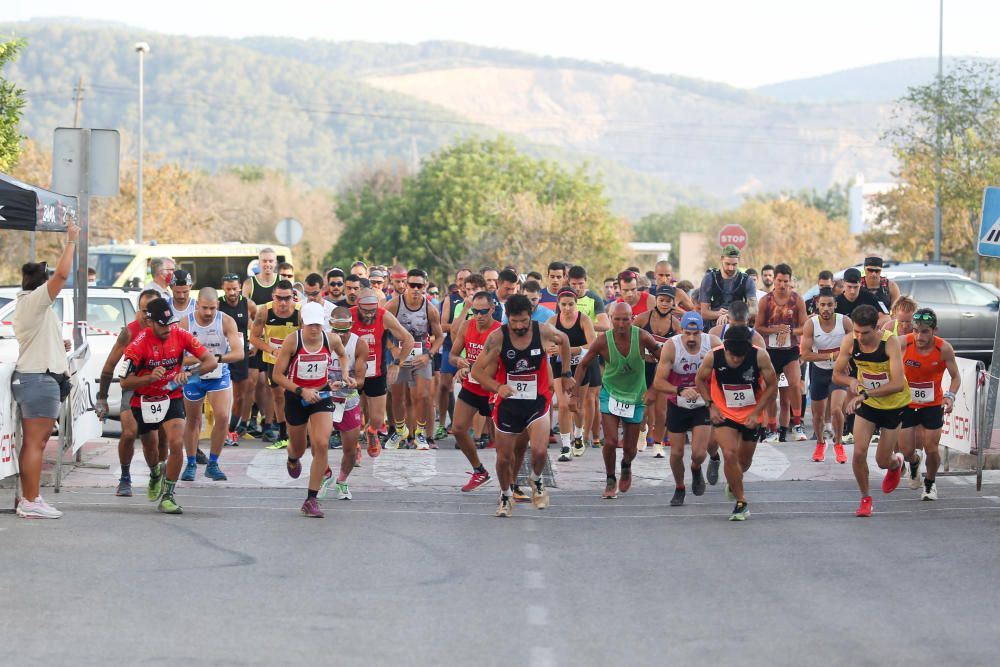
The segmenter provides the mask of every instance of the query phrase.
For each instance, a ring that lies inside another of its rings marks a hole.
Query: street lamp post
[[[134,47],[139,57],[138,116],[138,153],[137,160],[138,164],[137,175],[137,212],[136,243],[142,243],[143,239],[143,145],[144,136],[143,119],[144,111],[143,107],[144,93],[144,57],[150,50],[149,44],[145,42],[137,42]]]

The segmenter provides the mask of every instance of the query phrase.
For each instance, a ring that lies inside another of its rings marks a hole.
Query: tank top
[[[819,315],[815,315],[811,318],[813,325],[813,351],[817,353],[830,354],[837,353],[846,334],[843,322],[843,315],[835,313],[835,323],[832,331],[827,332],[822,329]],[[826,360],[810,362],[818,368],[826,370],[832,370],[835,362]]]
[[[305,347],[301,330],[295,332],[296,340],[296,349],[293,355],[287,371],[287,375],[295,385],[304,388],[318,389],[328,386],[328,373],[331,366],[331,360],[332,356],[327,335],[324,331],[322,341],[317,351],[311,351]]]
[[[695,386],[695,377],[705,357],[711,350],[711,335],[702,332],[699,350],[693,354],[688,351],[681,336],[676,336],[670,339],[670,344],[674,345],[674,361],[668,377],[670,383],[678,388],[678,392],[682,389]],[[692,409],[706,405],[702,398],[693,402],[683,399],[679,400],[677,395],[670,395],[668,401],[683,408]]]
[[[224,333],[223,327],[222,312],[217,312],[215,317],[209,325],[203,326],[198,323],[195,314],[191,313],[187,315],[187,327],[189,332],[207,349],[214,355],[223,355],[230,351],[229,343]],[[228,363],[219,362],[215,369],[207,373],[201,375],[201,379],[214,379],[228,377],[230,373]]]
[[[358,314],[358,307],[354,305],[351,309],[353,321],[351,332],[364,339],[369,346],[369,353],[365,378],[380,377],[384,372],[384,353],[385,345],[388,334],[384,326],[384,320],[385,308],[378,307],[372,324],[363,324]]]
[[[857,369],[857,377],[865,389],[872,390],[881,386],[889,381],[889,357],[886,351],[886,341],[894,335],[890,332],[883,332],[881,340],[875,350],[871,352],[863,352],[856,337],[853,344],[852,359]],[[909,387],[904,376],[904,386],[901,391],[887,396],[872,397],[865,400],[865,404],[877,409],[899,409],[907,406],[911,400]]]
[[[396,316],[400,323],[414,338],[414,346],[409,358],[429,354],[429,335],[430,331],[428,314],[429,302],[423,301],[417,310],[411,310],[407,305],[404,297],[400,297],[400,304]]]
[[[219,311],[232,317],[236,323],[236,327],[243,340],[245,357],[246,359],[248,348],[249,312],[247,299],[240,295],[238,303],[234,306],[230,306],[224,297],[219,299]]]
[[[264,340],[272,345],[280,347],[287,336],[299,329],[299,304],[295,304],[295,308],[291,315],[284,317],[278,316],[273,309],[273,302],[268,302],[263,307],[267,309],[263,336]],[[276,359],[276,355],[268,351],[262,351],[262,360],[266,363],[274,365]]]
[[[639,292],[639,297],[637,303],[632,308],[633,319],[640,314],[649,310],[649,299],[650,297],[649,292]],[[615,301],[620,302],[624,302],[624,298],[620,297]]]
[[[333,396],[345,400],[345,410],[350,410],[360,404],[360,396],[356,388],[343,387],[333,392]],[[349,365],[348,376],[353,376],[356,357],[356,349],[359,336],[352,332],[344,345]],[[340,361],[338,357],[331,354],[331,363],[327,381],[331,383],[343,380],[344,374],[340,366]]]
[[[874,297],[882,311],[886,314],[890,313],[891,303],[891,296],[888,285],[888,278],[880,277],[879,285],[875,288],[868,287],[866,282],[862,279],[862,287]]]
[[[189,298],[187,306],[182,310],[177,307],[172,297],[169,297],[168,302],[173,313],[172,317],[170,321],[171,324],[179,322],[185,317],[193,313],[195,308],[195,298]]]
[[[516,391],[510,398],[497,397],[497,404],[507,401],[533,401],[539,398],[551,399],[551,392],[549,384],[548,355],[546,355],[542,345],[539,323],[531,321],[531,340],[525,349],[517,349],[512,343],[508,325],[501,325],[503,338],[496,378],[497,383],[511,385]]]
[[[761,305],[765,315],[764,326],[788,325],[793,329],[798,325],[797,308],[800,299],[796,292],[792,290],[785,304],[778,304],[771,293],[765,296]],[[799,346],[799,337],[793,332],[787,337],[782,345],[778,345],[778,334],[768,334],[766,338],[767,349],[790,349]]]
[[[456,293],[449,293],[446,299],[442,305],[441,312],[443,316],[446,310],[450,312],[451,318],[450,323],[451,327],[457,331],[456,325],[462,324],[456,321],[461,311],[461,305],[464,304],[464,299]],[[450,350],[453,345],[453,337],[450,331],[445,335],[442,350]]]
[[[631,326],[630,346],[627,355],[622,355],[615,342],[613,329],[606,331],[605,335],[609,353],[603,376],[603,387],[607,392],[609,396],[622,403],[637,405],[642,402],[646,387],[645,367],[640,347],[639,327]]]
[[[932,349],[927,355],[923,355],[916,349],[916,335],[912,333],[903,338],[906,345],[903,355],[903,362],[904,370],[911,393],[911,401],[908,407],[919,408],[942,405],[943,393],[942,381],[946,366],[942,358],[942,350],[943,340],[935,335]]]
[[[469,364],[473,365],[484,347],[487,337],[501,325],[494,320],[491,320],[489,329],[484,333],[480,332],[474,321],[469,324],[466,330],[464,340],[464,347],[465,357]],[[479,383],[475,381],[470,372],[463,381],[462,385],[465,389],[478,396],[489,396]]]
[[[562,325],[561,314],[556,315],[555,329],[567,335],[569,347],[579,347],[583,348],[580,352],[572,356],[570,363],[571,367],[578,365],[586,351],[587,342],[585,333],[581,324],[582,314],[578,310],[575,322],[571,326],[567,328]]]
[[[654,308],[649,311],[650,315],[643,329],[649,333],[660,346],[676,335],[673,325],[674,317],[672,312],[667,316],[669,327],[664,337],[654,332],[652,325],[654,317],[662,318]],[[646,362],[650,364],[654,364],[657,362]]]
[[[265,286],[260,283],[256,275],[251,276],[252,286],[250,298],[255,304],[260,305],[272,301],[272,293],[278,279],[276,274],[270,285]]]
[[[724,347],[713,348],[713,368],[710,389],[713,402],[725,418],[741,424],[754,411],[761,388],[761,376],[757,358],[758,347],[753,346],[740,365],[734,368],[729,366],[726,361]]]

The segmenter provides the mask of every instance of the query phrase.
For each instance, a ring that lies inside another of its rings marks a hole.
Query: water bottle
[[[332,391],[321,391],[317,393],[320,401],[330,398],[334,395]],[[305,407],[307,407],[311,404],[303,398],[304,399],[300,399],[301,404]]]
[[[185,386],[197,387],[201,382],[201,378],[196,374],[190,374],[188,378],[187,382]],[[167,384],[167,390],[172,392],[182,386],[173,379]]]

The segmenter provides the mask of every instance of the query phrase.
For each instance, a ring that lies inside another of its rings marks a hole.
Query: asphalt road
[[[552,508],[541,513],[521,503],[510,520],[493,518],[496,486],[469,495],[434,487],[372,493],[355,491],[354,501],[325,500],[326,520],[301,518],[302,489],[191,487],[178,494],[184,516],[162,516],[143,497],[116,499],[104,488],[70,488],[53,498],[67,514],[62,521],[24,521],[0,514],[0,549],[7,567],[4,598],[8,609],[0,639],[10,664],[156,664],[257,665],[293,664],[450,665],[793,665],[996,664],[997,552],[1000,547],[1000,485],[986,486],[981,494],[964,482],[942,482],[942,500],[929,504],[907,489],[876,498],[874,518],[856,519],[857,491],[849,481],[759,481],[748,488],[752,517],[745,525],[726,521],[731,506],[717,486],[680,509],[667,506],[672,486],[641,487],[615,501],[601,501],[598,487],[553,491]]]

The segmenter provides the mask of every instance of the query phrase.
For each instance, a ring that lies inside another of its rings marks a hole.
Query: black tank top
[[[514,347],[511,341],[508,324],[502,326],[503,341],[500,356],[502,364],[507,374],[519,374],[536,372],[542,369],[546,357],[542,345],[539,326],[538,322],[531,322],[532,334],[531,341],[527,348],[521,350]]]
[[[568,328],[564,328],[561,322],[561,318],[557,315],[555,325],[556,329],[566,334],[568,339],[568,343],[570,347],[583,347],[587,345],[586,337],[583,329],[580,323],[583,314],[578,311],[576,320],[573,325]]]
[[[238,331],[246,337],[249,326],[249,318],[248,303],[246,299],[241,295],[237,304],[234,306],[229,305],[225,298],[220,298],[218,307],[219,311],[233,318],[236,323]]]
[[[655,337],[660,338],[669,338],[677,334],[673,327],[673,317],[672,313],[668,314],[667,317],[669,321],[670,327],[665,336],[661,336],[653,331],[652,326],[652,320],[654,316],[662,318],[654,307],[650,312],[646,325],[642,328]]]
[[[278,281],[277,275],[269,286],[265,286],[259,283],[256,275],[251,276],[252,288],[250,297],[258,306],[272,301],[272,294],[275,286]]]
[[[724,349],[717,349],[713,351],[713,367],[717,384],[751,384],[756,394],[759,388],[760,370],[757,361],[757,349],[753,346],[739,367],[731,368],[726,362]]]

